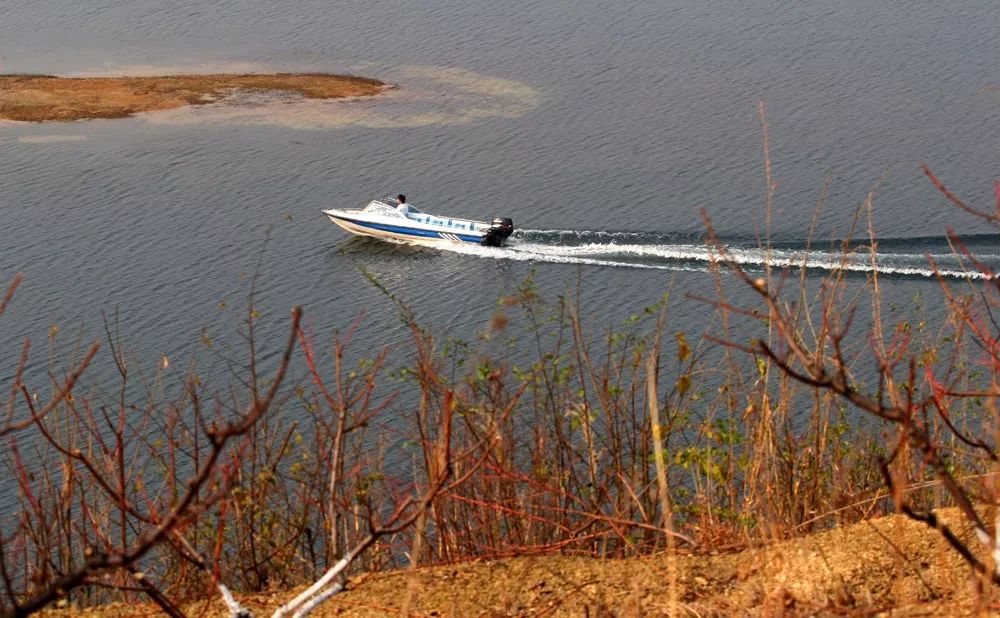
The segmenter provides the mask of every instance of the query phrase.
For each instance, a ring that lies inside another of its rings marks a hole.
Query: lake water
[[[777,192],[771,230],[782,259],[794,260],[803,246],[826,177],[830,187],[815,233],[822,246],[846,231],[855,208],[875,188],[874,212],[890,301],[934,289],[923,254],[946,254],[945,228],[975,235],[971,243],[989,264],[1000,265],[1000,236],[948,205],[919,171],[924,161],[972,204],[993,208],[992,181],[1000,175],[1000,11],[994,2],[642,1],[413,2],[207,0],[190,1],[12,0],[0,19],[0,73],[111,74],[264,70],[349,72],[383,79],[399,87],[384,97],[362,101],[304,102],[292,97],[242,96],[223,104],[125,119],[52,124],[0,123],[0,279],[22,271],[26,279],[9,314],[0,321],[4,369],[16,359],[22,337],[33,337],[39,363],[50,324],[59,324],[63,340],[102,338],[102,316],[118,313],[122,335],[141,360],[186,359],[198,348],[200,331],[232,335],[268,227],[257,305],[275,347],[283,340],[288,308],[300,303],[317,333],[345,327],[366,312],[357,345],[369,349],[403,337],[394,309],[358,270],[362,266],[415,308],[423,321],[440,332],[468,338],[484,327],[502,296],[532,271],[540,288],[554,297],[580,285],[586,320],[602,328],[653,302],[673,281],[675,294],[710,294],[701,208],[752,269],[761,263],[755,240],[765,233],[765,184],[758,102],[765,101]],[[319,215],[324,207],[356,207],[375,195],[399,192],[427,211],[479,218],[509,215],[520,229],[508,250],[427,251],[352,238]],[[677,300],[670,330],[701,331],[706,308],[692,301]]]

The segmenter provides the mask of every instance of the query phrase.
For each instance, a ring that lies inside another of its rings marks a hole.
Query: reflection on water
[[[80,135],[51,134],[49,135],[24,135],[17,138],[18,143],[33,144],[48,144],[66,142],[83,141],[87,137]]]

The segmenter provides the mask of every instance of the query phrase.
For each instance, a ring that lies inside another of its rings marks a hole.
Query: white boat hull
[[[498,246],[502,245],[513,229],[508,220],[505,226],[463,219],[441,217],[422,213],[404,217],[383,203],[376,201],[363,210],[350,210],[332,209],[322,211],[332,222],[350,233],[387,240],[428,245],[437,245],[443,243],[463,243]]]

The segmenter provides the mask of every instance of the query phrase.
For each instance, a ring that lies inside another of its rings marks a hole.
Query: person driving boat
[[[403,216],[408,218],[411,211],[410,205],[406,203],[406,196],[402,194],[399,194],[396,199],[397,201],[397,206],[396,208],[397,212]]]

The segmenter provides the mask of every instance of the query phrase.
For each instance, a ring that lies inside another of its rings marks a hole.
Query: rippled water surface
[[[947,204],[918,170],[925,161],[972,203],[992,208],[1000,139],[999,10],[994,2],[741,2],[440,2],[200,0],[196,2],[12,0],[0,20],[0,72],[99,74],[273,70],[349,72],[379,78],[399,86],[384,97],[358,101],[308,102],[285,96],[239,95],[219,105],[114,120],[51,124],[0,123],[0,205],[5,219],[0,247],[0,278],[23,272],[26,282],[0,328],[4,357],[14,357],[24,335],[44,342],[50,323],[87,338],[103,336],[102,316],[118,314],[123,335],[146,360],[186,355],[197,346],[202,327],[232,331],[268,228],[257,307],[269,318],[301,303],[318,332],[346,326],[365,309],[362,346],[382,345],[402,337],[392,308],[358,270],[362,266],[417,309],[423,321],[463,338],[483,327],[501,296],[533,270],[542,290],[560,295],[579,281],[587,318],[602,326],[656,300],[671,280],[680,292],[711,293],[701,208],[747,267],[761,267],[765,186],[758,101],[766,101],[776,192],[772,226],[778,264],[799,264],[805,257],[809,226],[826,178],[830,182],[808,259],[822,270],[839,262],[828,242],[846,231],[854,211],[872,188],[886,294],[905,299],[934,285],[924,254],[933,254],[949,272],[960,269],[942,235],[948,225],[971,236],[972,246],[992,264],[1000,263],[1000,238]],[[404,192],[423,209],[476,218],[509,215],[521,229],[508,250],[427,251],[350,237],[320,217],[322,207],[352,207],[385,192]],[[670,328],[699,330],[705,308],[680,300]],[[861,277],[872,267],[865,256],[853,256],[847,266]]]

